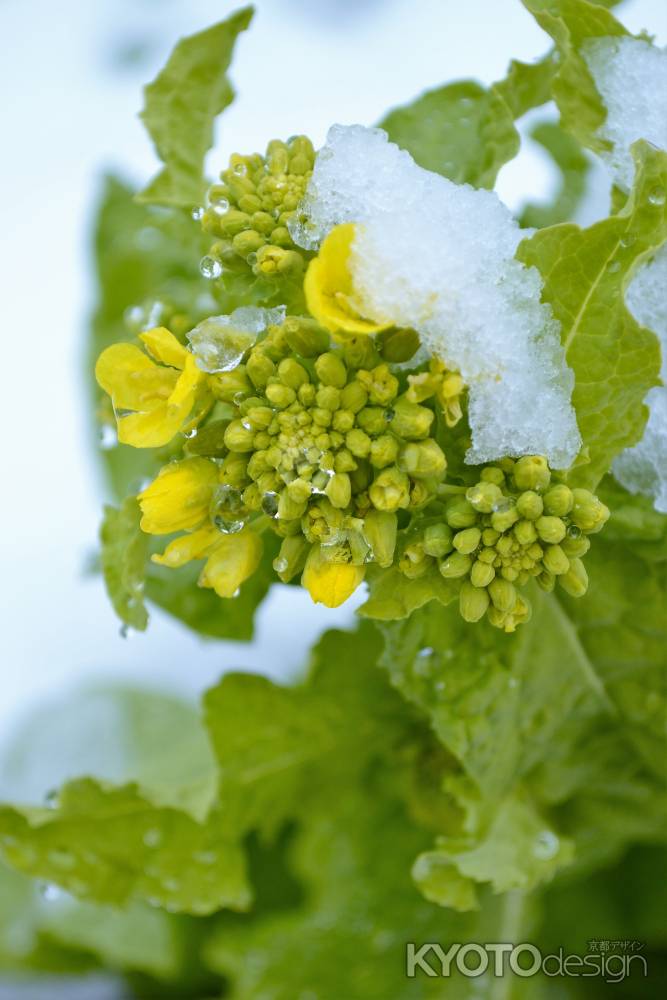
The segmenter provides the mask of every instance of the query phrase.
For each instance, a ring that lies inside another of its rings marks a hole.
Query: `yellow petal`
[[[172,390],[166,401],[147,400],[141,408],[142,412],[130,414],[118,420],[118,441],[140,448],[145,447],[160,447],[169,443],[187,421],[193,408],[199,387],[205,377],[203,372],[198,369],[192,355],[188,354],[183,371],[178,375]],[[156,368],[157,371],[173,377],[175,373],[172,369]]]
[[[161,469],[155,480],[137,496],[142,512],[141,527],[144,532],[152,534],[164,534],[197,528],[207,516],[213,492],[218,480],[218,471],[215,463],[205,458],[192,458],[170,464]]]
[[[159,327],[141,333],[139,336],[152,356],[166,365],[181,369],[184,368],[189,353],[186,349],[169,330],[163,327]]]
[[[97,362],[95,372],[98,383],[111,397],[115,408],[141,411],[153,408],[168,399],[176,385],[178,376],[176,372],[160,368],[135,345],[120,342],[102,352]]]
[[[193,560],[204,557],[208,552],[220,539],[220,533],[216,528],[207,526],[188,534],[180,536],[169,543],[162,554],[155,554],[151,557],[153,562],[173,568],[179,567]]]
[[[332,333],[371,334],[387,329],[392,323],[377,324],[365,319],[359,315],[355,305],[355,292],[350,265],[351,249],[355,234],[355,224],[347,223],[333,228],[321,245],[318,256],[309,263],[304,282],[304,291],[308,308],[317,321]]]
[[[213,588],[221,598],[231,598],[246,579],[252,575],[258,566],[262,552],[262,540],[251,528],[245,528],[239,533],[222,535],[208,558],[199,580],[201,586]]]
[[[339,563],[327,562],[322,559],[319,545],[313,545],[308,556],[301,580],[302,584],[308,591],[314,603],[321,603],[330,608],[338,607],[345,602],[362,582],[365,574],[365,567],[354,565],[350,563]]]

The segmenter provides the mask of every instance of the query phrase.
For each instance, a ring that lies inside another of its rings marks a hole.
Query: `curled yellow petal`
[[[142,351],[136,346],[128,343],[117,343],[104,350],[97,360],[95,371],[96,378],[100,386],[111,398],[115,408],[139,411],[145,411],[158,406],[167,400],[175,388],[178,378],[177,372],[159,367]]]
[[[262,544],[261,537],[248,527],[237,533],[218,536],[220,539],[211,552],[198,581],[201,586],[212,588],[222,598],[232,598],[238,589],[256,570],[262,554]]]
[[[309,263],[304,282],[304,291],[309,311],[320,324],[332,333],[357,334],[372,334],[388,328],[392,323],[377,324],[365,319],[359,314],[355,301],[355,292],[350,265],[351,249],[355,234],[355,226],[351,223],[345,223],[333,228],[322,243],[318,256]]]
[[[180,369],[184,369],[189,353],[186,349],[169,330],[163,327],[158,327],[141,333],[139,337],[151,355],[156,359],[166,365]]]
[[[151,557],[153,562],[173,568],[177,568],[193,560],[203,558],[220,539],[220,533],[216,528],[207,526],[191,533],[180,536],[169,543],[162,554],[155,554]]]
[[[310,550],[302,576],[301,581],[315,603],[321,603],[330,608],[338,607],[345,602],[362,582],[365,575],[365,567],[354,565],[350,563],[340,563],[328,562],[322,559],[319,545],[315,544]]]
[[[176,433],[183,428],[189,417],[195,403],[199,387],[205,377],[204,373],[198,369],[192,355],[188,354],[183,371],[178,375],[171,391],[166,400],[151,398],[145,401],[139,412],[117,418],[119,441],[137,447],[160,447],[170,442]],[[176,375],[173,369],[157,368],[158,373]]]
[[[137,496],[142,512],[141,527],[144,532],[152,534],[168,534],[182,530],[190,530],[198,527],[207,516],[213,492],[218,480],[218,471],[214,462],[203,458],[191,458],[172,463],[162,468],[154,481]]]

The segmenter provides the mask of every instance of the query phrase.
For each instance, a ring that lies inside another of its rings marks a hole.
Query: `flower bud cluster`
[[[202,216],[203,230],[216,238],[208,259],[221,268],[234,271],[252,271],[256,276],[274,277],[285,276],[298,277],[302,274],[305,261],[311,256],[295,245],[287,226],[304,194],[313,170],[315,153],[310,139],[298,135],[286,142],[274,140],[268,144],[265,156],[232,154],[228,168],[220,173],[221,182],[211,186],[208,193],[208,204]]]
[[[484,467],[476,484],[450,498],[444,507],[444,517],[433,520],[405,546],[398,565],[409,578],[421,575],[436,561],[443,578],[460,581],[459,606],[464,619],[473,623],[485,616],[492,625],[510,632],[530,617],[530,603],[520,589],[532,579],[545,591],[551,591],[557,582],[571,596],[580,597],[587,591],[588,579],[582,559],[591,544],[588,536],[601,530],[609,516],[609,509],[589,491],[551,483],[551,472],[543,456],[526,456],[516,461],[509,459]]]
[[[271,327],[266,337],[255,345],[235,369],[212,376],[211,387],[217,398],[233,405],[234,417],[227,422],[212,422],[202,428],[189,446],[200,455],[207,448],[206,437],[217,434],[213,453],[221,460],[221,485],[216,493],[214,515],[223,530],[261,513],[271,518],[274,529],[284,540],[274,568],[285,581],[301,570],[310,545],[318,545],[323,561],[359,565],[373,560],[384,566],[392,564],[399,511],[420,509],[433,499],[446,470],[446,457],[430,433],[435,414],[432,408],[408,401],[398,379],[378,354],[370,338],[352,339],[340,348],[330,349],[328,335],[312,320],[290,316],[282,325]]]

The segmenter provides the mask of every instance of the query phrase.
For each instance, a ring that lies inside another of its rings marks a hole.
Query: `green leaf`
[[[556,123],[544,122],[535,126],[530,133],[531,138],[540,144],[552,158],[561,175],[560,185],[552,202],[548,204],[538,203],[529,203],[523,207],[520,217],[521,227],[539,229],[572,220],[586,192],[590,164],[577,142]]]
[[[638,264],[667,239],[667,214],[664,205],[653,204],[650,194],[658,186],[667,186],[667,154],[641,141],[633,147],[637,171],[633,193],[621,212],[584,230],[569,223],[542,230],[520,244],[516,255],[524,264],[537,267],[544,279],[543,300],[549,303],[561,324],[562,340],[568,363],[575,375],[573,401],[585,451],[591,462],[574,467],[569,477],[574,484],[594,488],[610,467],[614,456],[640,439],[648,413],[642,402],[649,388],[659,383],[660,349],[657,337],[637,323],[625,307],[624,294]]]
[[[459,589],[454,581],[444,579],[435,566],[430,568],[424,575],[416,579],[409,579],[396,567],[376,571],[368,576],[369,590],[369,598],[359,609],[359,613],[364,617],[387,621],[405,618],[415,610],[435,599],[444,606],[457,599]]]
[[[249,26],[253,13],[252,7],[246,7],[233,14],[227,19],[197,34],[181,39],[174,48],[167,63],[153,82],[144,87],[145,102],[141,117],[165,166],[158,175],[139,196],[140,201],[188,207],[202,203],[206,187],[203,170],[205,154],[212,145],[214,120],[233,100],[234,92],[226,74],[230,64],[238,34]]]
[[[553,39],[560,55],[559,67],[553,81],[553,95],[560,111],[562,127],[584,145],[598,153],[608,149],[608,143],[597,136],[597,131],[604,122],[607,113],[581,52],[582,45],[590,38],[628,35],[627,31],[604,6],[584,0],[522,0],[523,4],[533,15],[539,24]]]
[[[555,69],[551,55],[537,63],[529,64],[512,61],[506,79],[487,88],[472,80],[459,81],[428,91],[409,104],[390,111],[380,123],[390,139],[409,152],[420,166],[442,174],[457,183],[470,183],[479,187],[493,187],[500,167],[518,154],[520,141],[513,121],[531,108],[547,102],[550,98],[550,83]]]
[[[125,625],[141,631],[146,629],[148,617],[143,598],[146,564],[148,552],[148,538],[141,530],[139,524],[141,512],[135,497],[128,497],[118,509],[109,505],[105,507],[104,518],[100,530],[101,551],[100,558],[107,592],[116,612]]]

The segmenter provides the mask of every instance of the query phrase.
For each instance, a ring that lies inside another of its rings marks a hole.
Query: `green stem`
[[[505,894],[501,913],[500,928],[498,940],[515,945],[519,943],[524,921],[525,892],[514,890]],[[510,969],[506,968],[502,977],[493,979],[489,996],[489,1000],[510,1000],[514,976]]]

